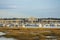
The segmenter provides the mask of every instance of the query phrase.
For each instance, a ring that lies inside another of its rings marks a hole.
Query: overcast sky
[[[29,16],[38,17],[44,18],[48,17],[46,18],[51,17],[56,18],[60,18],[60,0],[0,0],[0,18],[6,18],[7,17],[8,18],[13,17],[11,18],[16,17],[20,17],[18,18],[23,17],[31,17]]]

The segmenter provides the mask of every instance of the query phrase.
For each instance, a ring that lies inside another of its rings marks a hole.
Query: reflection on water
[[[17,40],[13,38],[10,38],[0,37],[0,40]]]

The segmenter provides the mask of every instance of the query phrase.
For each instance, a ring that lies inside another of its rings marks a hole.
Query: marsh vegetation
[[[51,38],[52,38],[52,40],[60,40],[60,29],[47,29],[47,28],[21,28],[21,29],[9,29],[9,28],[3,28],[3,29],[1,27],[0,32],[3,32],[6,33],[6,35],[3,35],[4,37],[6,37],[6,38],[13,38],[17,40],[47,40],[47,39],[50,39],[51,40]],[[49,37],[51,37],[49,38]],[[53,37],[53,38],[52,37]]]

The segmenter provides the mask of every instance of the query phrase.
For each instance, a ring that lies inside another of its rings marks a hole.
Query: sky
[[[52,18],[50,17],[55,18],[60,18],[60,0],[0,0],[0,18],[15,18],[28,17],[32,17],[30,16],[34,17],[45,18]]]

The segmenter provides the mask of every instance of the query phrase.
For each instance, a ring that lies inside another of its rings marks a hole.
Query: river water
[[[17,39],[12,38],[0,37],[0,40],[15,40]]]
[[[6,35],[4,34],[6,33],[0,32],[0,40],[16,40],[18,39],[11,38],[7,38],[2,35]]]

